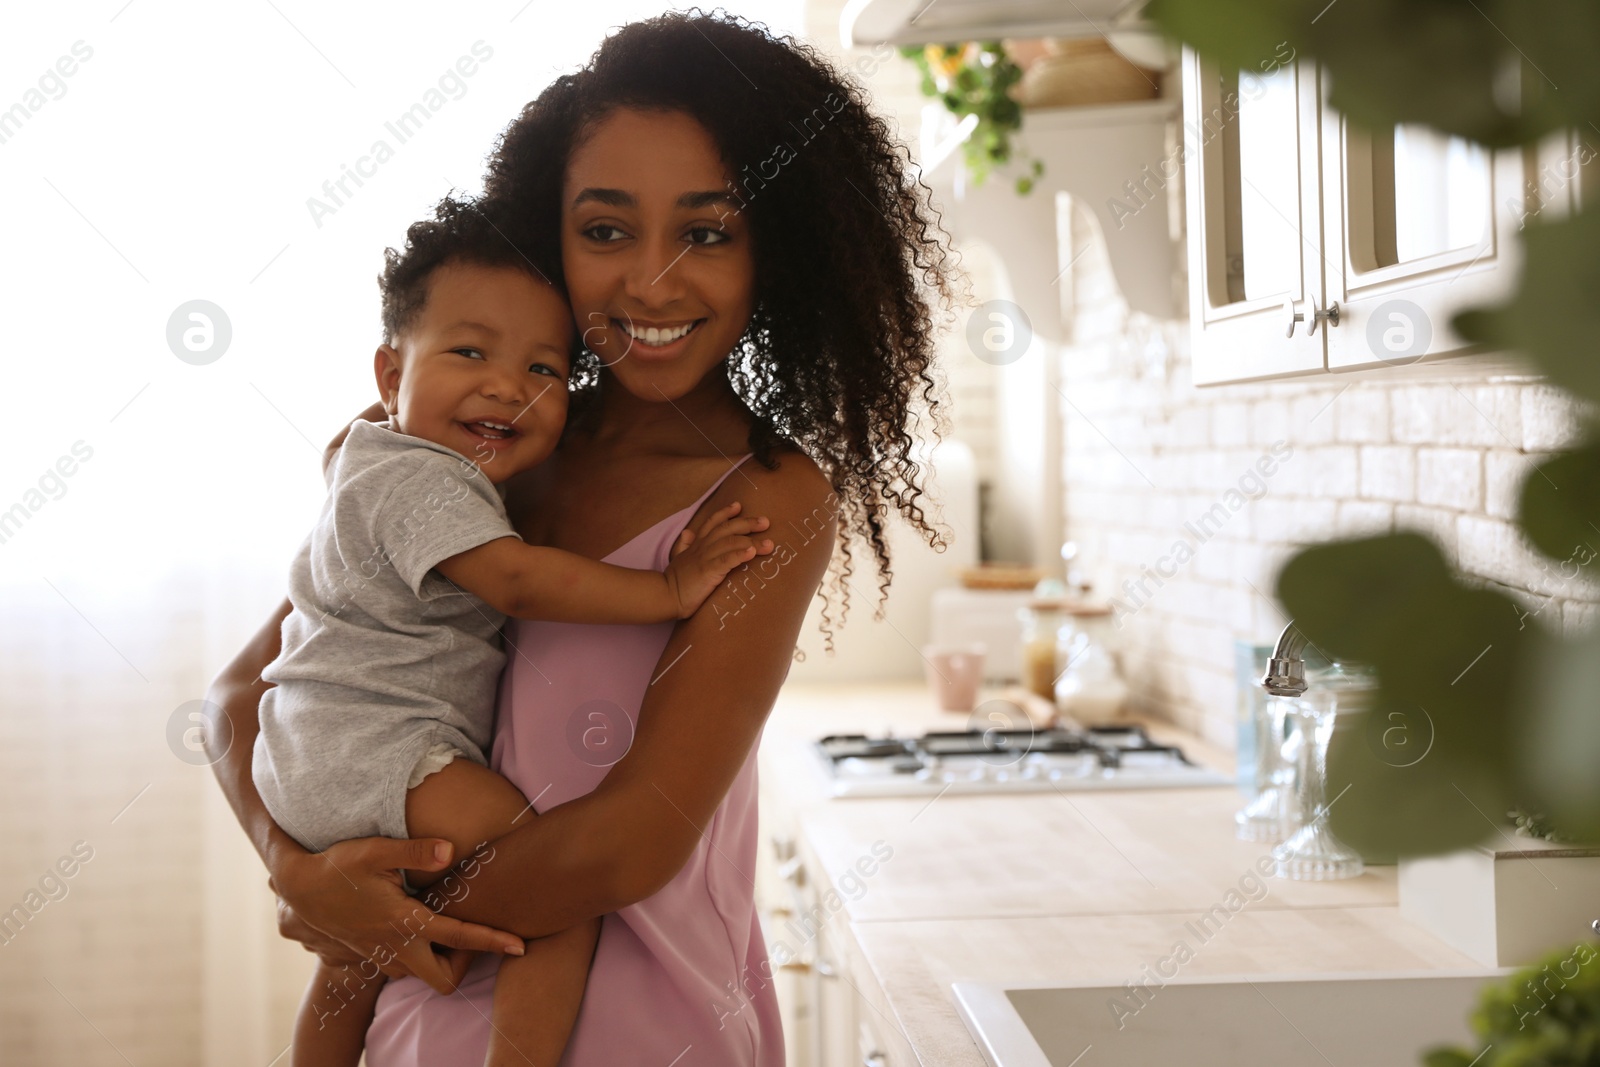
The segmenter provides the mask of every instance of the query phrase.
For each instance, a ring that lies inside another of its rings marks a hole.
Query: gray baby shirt
[[[356,422],[328,470],[329,494],[316,525],[299,550],[290,571],[289,594],[293,609],[282,625],[282,652],[261,674],[275,686],[263,695],[252,767],[254,783],[273,818],[305,847],[318,852],[343,839],[366,836],[406,837],[405,794],[412,768],[434,742],[452,744],[478,764],[486,765],[499,675],[505,659],[498,632],[506,617],[431,569],[442,560],[497,538],[515,536],[498,489],[469,459],[447,447],[390,430],[388,423]]]

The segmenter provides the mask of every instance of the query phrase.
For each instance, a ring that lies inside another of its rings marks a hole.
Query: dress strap
[[[728,467],[726,471],[715,480],[695,502],[686,509],[691,515],[698,511],[699,509],[741,465],[753,455],[753,453],[747,453]]]

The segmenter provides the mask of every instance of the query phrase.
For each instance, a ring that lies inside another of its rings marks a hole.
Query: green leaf
[[[1520,741],[1517,761],[1524,787],[1537,809],[1545,812],[1564,834],[1582,842],[1600,842],[1600,725],[1600,629],[1593,629],[1575,640],[1549,640],[1539,649],[1527,674],[1531,699]]]
[[[1600,549],[1600,443],[1592,443],[1576,451],[1562,454],[1539,465],[1527,475],[1522,485],[1518,522],[1536,548],[1550,558],[1562,562],[1554,577],[1571,580],[1582,573]]]
[[[1490,145],[1517,144],[1524,139],[1521,117],[1498,104],[1494,83],[1507,62],[1518,59],[1515,50],[1480,7],[1454,0],[1339,0],[1308,27],[1308,51],[1324,66],[1332,81],[1329,104],[1357,124],[1375,130],[1405,122],[1419,122]]]
[[[1298,626],[1328,657],[1377,664],[1402,637],[1441,617],[1440,610],[1447,605],[1454,586],[1444,559],[1433,541],[1412,532],[1371,538],[1332,542],[1305,549],[1286,563],[1277,580],[1277,594]]]
[[[1300,1],[1263,3],[1258,0],[1152,0],[1143,13],[1170,35],[1190,45],[1203,55],[1225,67],[1252,70],[1262,69],[1259,64],[1277,57],[1279,45],[1287,41],[1291,47],[1301,48],[1307,39],[1306,28],[1315,12],[1311,5]]]
[[[1491,347],[1515,349],[1526,354],[1557,383],[1590,400],[1600,400],[1600,362],[1596,350],[1600,334],[1600,252],[1600,213],[1592,209],[1561,220],[1530,224],[1524,231],[1525,263],[1516,292],[1509,302],[1494,308],[1463,312],[1454,319],[1454,326],[1465,338]]]
[[[1365,855],[1414,856],[1452,851],[1479,843],[1496,833],[1495,814],[1505,811],[1509,793],[1501,775],[1474,758],[1474,749],[1447,729],[1439,729],[1414,705],[1398,703],[1380,693],[1368,709],[1340,709],[1335,721],[1326,761],[1329,828],[1339,839]],[[1392,740],[1396,729],[1413,735],[1404,745]]]

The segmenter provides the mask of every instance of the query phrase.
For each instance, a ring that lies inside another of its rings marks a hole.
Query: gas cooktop
[[[835,797],[932,795],[944,792],[979,793],[1027,791],[1189,787],[1233,784],[1230,777],[1191,762],[1178,747],[1154,743],[1138,724],[1068,729],[991,729],[983,731],[932,732],[913,738],[830,735],[815,743]]]

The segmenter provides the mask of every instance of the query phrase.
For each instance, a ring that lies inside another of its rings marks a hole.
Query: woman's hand
[[[281,937],[301,943],[305,950],[318,956],[323,963],[333,968],[356,966],[366,958],[352,950],[342,942],[330,937],[304,921],[282,896],[277,896],[277,916],[278,930]]]
[[[522,956],[525,942],[514,934],[437,914],[402,889],[400,870],[438,871],[450,865],[452,846],[443,839],[398,839],[371,837],[340,842],[321,853],[289,853],[282,858],[269,884],[279,896],[279,928],[283,936],[299,941],[329,964],[342,965],[369,959],[390,979],[414,974],[442,995],[452,994],[474,951],[490,951]],[[462,952],[435,953],[434,943]]]

